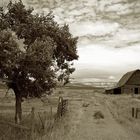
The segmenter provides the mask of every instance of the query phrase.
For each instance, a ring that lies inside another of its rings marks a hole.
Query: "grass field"
[[[79,88],[68,87],[63,89],[59,88],[55,90],[51,96],[42,98],[42,100],[38,99],[31,99],[25,100],[22,104],[23,118],[22,125],[26,127],[30,128],[31,124],[31,110],[33,106],[35,109],[35,134],[34,139],[37,140],[98,140],[139,140],[140,134],[140,113],[138,119],[132,118],[132,107],[140,107],[140,102],[139,97],[133,97],[130,95],[108,95],[104,94],[104,89],[96,88]],[[14,123],[14,105],[15,103],[14,94],[10,94],[11,92],[5,97],[6,89],[0,89],[0,120],[4,120],[6,122],[10,122]],[[9,140],[12,138],[14,140],[26,140],[30,139],[30,131],[23,131],[16,129],[8,125],[4,125],[0,123],[0,139]],[[68,111],[65,116],[60,119],[55,120],[56,113],[57,109],[58,99],[61,95],[64,99],[68,99]]]

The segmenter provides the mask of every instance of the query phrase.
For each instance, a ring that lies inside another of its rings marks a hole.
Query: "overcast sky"
[[[92,78],[96,80],[100,80],[104,79],[109,80],[118,80],[125,72],[136,69],[140,68],[140,0],[22,0],[29,6],[33,6],[36,12],[41,12],[48,13],[51,9],[55,15],[55,19],[61,24],[67,23],[70,25],[70,29],[71,33],[75,36],[79,36],[78,47],[79,60],[75,63],[76,71],[73,77],[78,78],[76,79],[83,78]]]

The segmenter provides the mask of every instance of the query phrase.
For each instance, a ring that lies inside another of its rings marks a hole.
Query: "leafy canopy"
[[[71,75],[75,70],[72,66],[72,60],[78,59],[77,50],[76,43],[77,45],[77,37],[74,39],[69,31],[68,25],[61,26],[56,22],[54,20],[54,16],[50,13],[46,15],[33,14],[33,8],[26,9],[22,1],[14,3],[10,2],[7,7],[7,10],[5,11],[0,7],[0,77],[7,80],[8,86],[14,90],[16,94],[19,94],[19,96],[24,97],[32,96],[39,97],[46,91],[49,91],[56,86],[56,81],[63,81],[64,85],[69,82],[70,73]]]

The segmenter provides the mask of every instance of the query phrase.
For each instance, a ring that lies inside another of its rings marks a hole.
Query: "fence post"
[[[132,107],[132,117],[135,117],[135,109],[136,108]]]
[[[67,113],[68,107],[68,100],[66,98],[64,101],[63,99],[62,108],[62,115],[65,115],[66,111]]]
[[[31,114],[31,140],[34,140],[34,136],[35,122],[35,109],[36,108],[32,107]]]
[[[59,118],[63,116],[64,114],[65,116],[66,111],[67,113],[68,105],[68,99],[64,99],[61,97],[59,97],[59,99],[57,111],[57,117],[59,117]]]
[[[61,97],[59,97],[58,105],[57,112],[57,117],[61,117],[62,115],[62,108],[63,98]]]
[[[52,105],[50,108],[50,119],[52,119]]]

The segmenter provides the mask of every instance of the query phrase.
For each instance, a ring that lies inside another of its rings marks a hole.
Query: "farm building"
[[[119,94],[123,93],[132,94],[140,94],[140,70],[138,70],[140,69],[128,72],[120,79],[115,88],[106,90],[106,93],[109,94]]]

